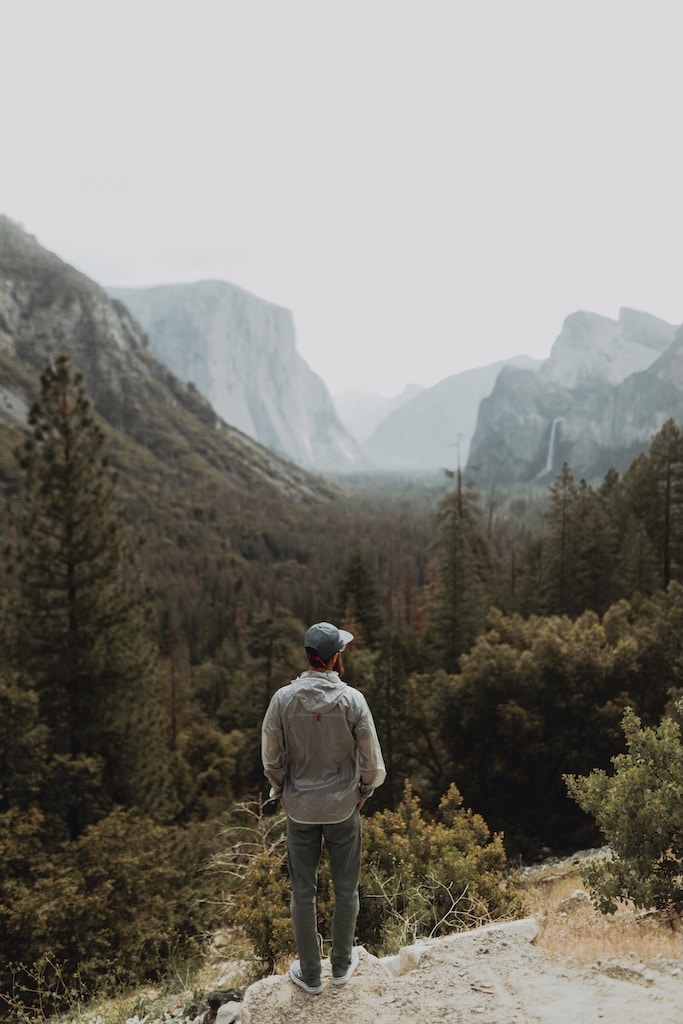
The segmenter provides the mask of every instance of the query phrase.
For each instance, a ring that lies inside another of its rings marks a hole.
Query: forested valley
[[[625,746],[620,724],[626,707],[655,727],[682,691],[683,609],[683,434],[670,420],[622,477],[611,471],[597,484],[575,479],[567,465],[547,487],[478,493],[476,475],[449,466],[439,478],[331,477],[309,501],[273,490],[227,487],[219,472],[162,477],[94,414],[79,376],[62,356],[45,368],[25,438],[2,438],[1,476],[6,498],[0,696],[0,991],[29,990],[36,971],[77,974],[85,985],[124,984],[163,973],[171,959],[199,951],[206,934],[224,924],[216,878],[205,868],[219,851],[236,807],[266,800],[259,751],[261,717],[274,690],[302,671],[302,636],[309,623],[328,618],[356,635],[346,654],[346,680],[367,694],[389,768],[387,782],[374,796],[367,814],[394,810],[409,787],[427,817],[436,814],[453,785],[492,833],[500,833],[509,860],[599,843],[594,823],[568,798],[563,776],[604,768]]]

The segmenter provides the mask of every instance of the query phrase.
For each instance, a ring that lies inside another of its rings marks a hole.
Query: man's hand
[[[364,805],[366,801],[364,798],[361,798],[357,804],[357,809],[361,809]]]

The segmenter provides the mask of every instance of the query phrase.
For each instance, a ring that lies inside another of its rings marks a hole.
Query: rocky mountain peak
[[[500,372],[491,396],[482,401],[470,452],[470,464],[480,466],[480,478],[502,483],[547,481],[566,461],[575,477],[599,480],[611,466],[622,472],[639,452],[645,450],[668,417],[683,421],[683,336],[678,328],[645,313],[623,309],[617,321],[581,311],[568,317],[547,361],[536,375],[508,368]]]
[[[342,472],[361,467],[365,461],[357,445],[340,422],[330,396],[322,380],[311,370],[297,351],[292,311],[257,297],[227,282],[202,281],[190,284],[162,285],[146,288],[110,288],[109,294],[124,304],[149,337],[151,351],[182,381],[193,384],[223,420],[302,466],[325,472]]]
[[[581,311],[573,313],[565,319],[562,330],[554,344],[549,358],[540,370],[541,377],[547,381],[569,389],[581,386],[617,385],[631,374],[647,368],[671,343],[676,331],[675,327],[648,314],[622,308],[617,320]]]

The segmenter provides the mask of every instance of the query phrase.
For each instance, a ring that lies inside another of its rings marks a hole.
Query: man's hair
[[[318,669],[325,668],[327,663],[316,650],[310,647],[306,647],[305,650],[310,666]]]

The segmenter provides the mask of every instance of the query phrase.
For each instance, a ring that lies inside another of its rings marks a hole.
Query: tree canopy
[[[12,476],[3,478],[10,500],[4,535],[8,577],[0,595],[0,993],[12,958],[38,963],[49,948],[90,984],[98,984],[116,954],[128,977],[157,976],[174,943],[188,950],[199,932],[214,923],[215,890],[200,868],[221,842],[222,821],[242,801],[265,797],[258,749],[261,718],[273,691],[304,669],[303,634],[310,622],[330,618],[357,635],[345,654],[346,680],[367,693],[390,774],[367,810],[378,875],[365,881],[399,926],[412,909],[387,900],[393,857],[407,856],[417,906],[428,889],[449,916],[446,875],[429,867],[434,859],[490,904],[508,853],[533,857],[545,847],[565,851],[597,840],[613,824],[603,812],[613,790],[599,775],[569,800],[563,776],[578,780],[617,766],[618,786],[635,786],[621,728],[625,707],[633,708],[634,750],[673,750],[669,732],[656,732],[683,688],[683,449],[679,427],[670,420],[622,477],[612,469],[598,485],[575,479],[566,465],[548,489],[479,495],[472,475],[458,470],[429,485],[374,479],[340,491],[336,501],[305,506],[268,492],[244,494],[217,471],[188,488],[187,461],[177,482],[154,471],[153,457],[130,463],[122,440],[96,418],[77,372],[60,355],[45,368]],[[268,949],[286,925],[286,885],[266,855],[255,864],[255,878],[279,909],[276,932],[261,901]],[[146,898],[135,902],[132,893],[146,884],[150,856],[156,862]],[[384,925],[370,914],[365,923],[378,941]],[[136,905],[124,921],[126,899],[103,898],[117,890]],[[141,548],[129,523],[134,519],[146,538]],[[660,826],[643,812],[646,831]],[[80,948],[93,954],[76,964]]]

